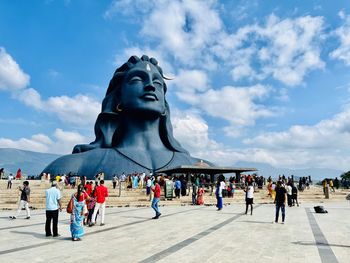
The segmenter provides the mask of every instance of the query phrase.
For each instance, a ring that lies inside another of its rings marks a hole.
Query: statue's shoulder
[[[43,172],[53,174],[66,174],[70,172],[75,173],[78,171],[84,161],[84,157],[80,153],[78,154],[70,154],[62,156],[50,163],[43,171]]]

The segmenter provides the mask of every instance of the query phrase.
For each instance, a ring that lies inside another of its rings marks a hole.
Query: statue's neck
[[[123,134],[118,147],[122,148],[127,147],[144,149],[145,150],[160,149],[165,147],[160,137],[159,132],[159,118],[155,119],[145,119],[144,117],[132,116],[128,116],[127,121],[123,120],[122,123]]]

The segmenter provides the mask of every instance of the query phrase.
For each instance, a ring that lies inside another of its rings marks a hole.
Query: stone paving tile
[[[13,211],[0,211],[0,262],[104,262],[156,262],[156,258],[161,262],[307,262],[322,262],[309,221],[306,208],[312,208],[313,204],[304,204],[299,207],[287,208],[286,224],[273,224],[274,214],[274,205],[263,205],[255,207],[253,216],[243,215],[244,205],[238,204],[227,206],[221,211],[216,211],[215,207],[181,206],[161,207],[162,217],[158,220],[150,220],[154,212],[149,208],[107,208],[106,225],[102,227],[98,226],[86,229],[86,235],[81,242],[71,242],[68,221],[69,215],[61,212],[59,226],[61,237],[57,239],[44,237],[44,229],[45,215],[43,210],[33,211],[31,220],[20,218],[12,221],[7,218]],[[350,204],[345,202],[327,203],[328,215],[313,214],[318,225],[336,258],[336,262],[349,262],[350,243],[349,239],[350,229],[349,219],[350,213]]]

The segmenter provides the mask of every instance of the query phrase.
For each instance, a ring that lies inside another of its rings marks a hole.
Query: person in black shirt
[[[298,200],[297,195],[298,197],[298,191],[297,187],[293,184],[292,185],[292,206],[295,206],[295,202],[296,203],[298,207],[299,205]]]
[[[276,191],[276,194],[274,202],[276,204],[276,208],[275,223],[278,223],[279,214],[279,210],[281,209],[282,215],[282,224],[284,224],[285,218],[285,206],[287,198],[287,194],[286,189],[282,186],[281,181],[278,181],[277,184],[275,191]]]
[[[16,219],[17,217],[20,213],[23,206],[26,210],[27,215],[26,219],[30,219],[30,211],[29,207],[30,197],[30,192],[29,183],[28,181],[24,181],[23,184],[23,188],[20,187],[18,188],[21,193],[20,201],[19,204],[17,212],[17,216],[10,216],[10,219]]]

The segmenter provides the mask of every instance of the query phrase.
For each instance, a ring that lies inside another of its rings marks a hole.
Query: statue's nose
[[[144,89],[147,91],[155,91],[155,87],[153,82],[151,79],[145,83],[145,85]]]

